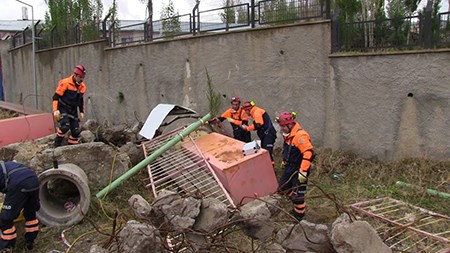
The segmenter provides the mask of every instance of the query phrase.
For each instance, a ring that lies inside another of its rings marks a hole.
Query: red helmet
[[[296,113],[295,112],[291,113],[287,112],[283,112],[279,114],[280,115],[276,117],[276,120],[279,125],[286,125],[290,123],[293,123],[295,119],[296,115]]]
[[[78,75],[83,78],[85,77],[86,73],[86,68],[82,65],[77,65],[74,69],[74,74]]]
[[[231,99],[231,103],[236,102],[241,103],[240,97],[236,96],[233,96]]]
[[[243,109],[246,110],[251,110],[252,108],[255,104],[256,103],[252,100],[253,101],[248,101],[243,104]]]

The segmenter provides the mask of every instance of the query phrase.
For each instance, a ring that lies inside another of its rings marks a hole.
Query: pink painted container
[[[216,133],[212,133],[198,138],[195,141],[201,151],[208,160],[221,182],[231,195],[236,205],[244,204],[250,202],[256,197],[260,197],[272,194],[276,192],[278,184],[268,151],[261,149],[255,154],[244,156],[242,150],[244,143],[229,137]]]
[[[0,120],[0,147],[8,145],[14,143],[26,141],[35,139],[47,136],[55,133],[53,121],[53,117],[51,113],[42,113],[38,114],[35,114],[23,116]]]

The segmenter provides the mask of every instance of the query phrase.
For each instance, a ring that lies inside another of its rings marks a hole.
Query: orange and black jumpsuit
[[[5,193],[5,197],[0,215],[0,227],[1,231],[0,246],[0,251],[6,248],[14,248],[17,236],[14,221],[19,215],[22,209],[25,220],[25,235],[26,245],[28,249],[32,249],[33,243],[37,236],[39,231],[39,222],[36,217],[36,212],[40,209],[39,192],[39,180],[35,172],[24,165],[14,162],[6,162],[0,161],[0,192]]]
[[[314,158],[313,146],[311,142],[309,134],[304,130],[302,128],[298,122],[296,122],[289,135],[284,137],[283,152],[283,162],[285,166],[283,173],[279,181],[279,190],[283,193],[289,196],[294,206],[293,214],[299,221],[303,218],[306,206],[304,198],[307,190],[307,182],[301,184],[298,179],[298,173],[299,171],[308,178],[310,172],[311,164]]]
[[[270,157],[273,165],[274,164],[273,155],[273,149],[276,138],[276,131],[268,114],[265,110],[254,105],[250,111],[250,115],[254,123],[247,128],[248,131],[252,131],[256,130],[258,136],[261,141],[261,147],[269,151]]]
[[[249,116],[246,114],[244,110],[240,107],[237,111],[232,108],[230,108],[223,113],[218,119],[222,122],[226,119],[229,118],[233,119],[233,122],[230,122],[233,132],[234,138],[241,141],[246,143],[251,141],[251,133],[242,129],[241,126],[244,125],[248,125]]]
[[[69,144],[78,144],[78,137],[80,133],[79,126],[78,109],[80,113],[84,113],[84,95],[86,91],[86,86],[83,81],[79,84],[76,84],[74,80],[74,76],[72,75],[68,77],[59,81],[58,86],[53,97],[53,104],[52,102],[53,111],[59,110],[62,116],[59,122],[59,126],[55,140],[55,147],[60,146],[63,139],[66,133],[70,130],[71,134],[68,141]]]

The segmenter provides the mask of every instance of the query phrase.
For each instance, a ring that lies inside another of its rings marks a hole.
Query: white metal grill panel
[[[147,166],[150,183],[145,187],[151,187],[155,198],[161,189],[165,189],[177,192],[183,194],[205,198],[215,198],[229,206],[235,206],[230,196],[219,180],[201,152],[196,145],[192,136],[190,135],[181,142],[172,147]],[[146,157],[161,147],[179,133],[183,129],[178,129],[153,139],[143,144],[144,152]]]

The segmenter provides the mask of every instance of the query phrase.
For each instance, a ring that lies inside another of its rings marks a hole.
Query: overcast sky
[[[126,20],[144,20],[146,17],[146,5],[137,0],[117,0],[119,15],[119,19]],[[0,16],[0,20],[13,20],[22,19],[22,8],[24,5],[14,0],[1,0]],[[39,19],[43,20],[47,7],[44,0],[21,0],[24,2],[33,5],[35,19]],[[196,0],[173,0],[175,7],[179,12],[180,15],[190,13],[195,5]],[[200,0],[200,10],[206,10],[221,7],[224,0]],[[168,0],[153,0],[154,19],[159,19],[161,10],[163,6],[163,2],[167,4]],[[103,17],[112,4],[112,0],[102,0],[103,4]],[[441,12],[448,11],[448,0],[441,0],[441,6],[442,4]],[[28,10],[28,19],[31,19],[31,10]],[[422,4],[425,4],[427,0],[422,0]],[[241,2],[249,2],[245,0],[241,0]]]
[[[117,0],[118,5],[119,19],[132,20],[144,20],[146,17],[146,4],[142,3],[138,0]],[[22,8],[24,5],[14,0],[0,0],[1,4],[0,13],[0,20],[13,20],[22,19]],[[44,0],[21,0],[24,2],[34,6],[34,18],[43,20],[47,7]],[[173,0],[175,7],[179,12],[180,15],[190,13],[195,5],[196,0]],[[201,5],[202,9],[209,9],[219,7],[221,6],[222,0],[201,0]],[[163,3],[167,4],[169,0],[153,0],[154,18],[159,19],[161,10],[163,6]],[[103,4],[103,17],[112,4],[112,0],[102,0]],[[31,19],[31,8],[28,11],[28,19]]]

